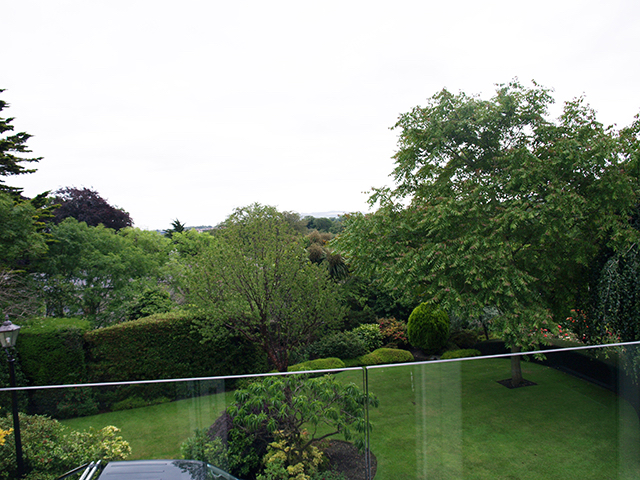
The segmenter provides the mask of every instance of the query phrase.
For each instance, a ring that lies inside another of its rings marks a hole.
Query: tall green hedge
[[[91,331],[85,335],[88,357],[88,375],[91,382],[108,382],[230,375],[265,372],[267,368],[266,356],[253,345],[239,338],[230,337],[218,343],[202,343],[202,338],[193,323],[194,317],[190,314],[182,312],[168,312]],[[120,401],[129,396],[137,396],[148,399],[161,396],[174,398],[184,391],[185,384],[159,384],[119,389],[111,398],[107,395],[100,398],[107,402]]]
[[[22,323],[17,345],[20,367],[30,386],[47,385],[54,385],[85,382],[87,372],[84,347],[84,335],[91,327],[87,320],[74,318],[36,318]],[[65,397],[66,391],[54,389],[29,391],[28,412],[38,414],[43,414],[60,417],[70,416],[80,412],[86,414],[96,412],[95,403],[84,394],[80,396],[75,392],[73,398]],[[70,411],[65,413],[66,405],[75,404]]]
[[[35,319],[22,324],[17,349],[19,353],[18,370],[20,383],[33,386],[78,383],[110,382],[231,375],[263,372],[267,370],[266,356],[253,345],[239,338],[228,337],[215,344],[201,342],[202,337],[194,326],[192,315],[182,312],[170,312],[91,331],[90,323],[84,320],[64,318]],[[172,399],[192,394],[189,389],[194,387],[183,382],[122,388],[30,390],[28,397],[29,412],[63,418],[97,413],[98,407],[109,410],[115,402],[134,399],[149,401],[165,398]],[[8,384],[8,373],[0,368],[0,382]],[[199,394],[207,387],[199,385]],[[27,404],[26,395],[20,404]],[[9,399],[0,398],[1,405]]]

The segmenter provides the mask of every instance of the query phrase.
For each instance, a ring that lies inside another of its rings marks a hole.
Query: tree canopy
[[[375,189],[370,199],[372,206],[379,205],[377,212],[367,215],[350,215],[344,232],[335,243],[356,273],[372,275],[391,288],[406,292],[416,300],[441,304],[445,309],[480,318],[485,307],[496,308],[499,313],[491,322],[514,351],[532,348],[544,340],[543,330],[585,298],[590,263],[603,245],[617,246],[637,238],[628,220],[637,199],[636,178],[632,173],[637,171],[637,124],[619,131],[597,123],[595,111],[581,98],[566,103],[558,121],[548,119],[549,106],[554,102],[549,89],[534,84],[529,88],[516,81],[499,86],[491,100],[443,90],[428,100],[426,107],[417,107],[400,117],[394,128],[400,131],[393,175],[396,187]]]
[[[243,336],[261,347],[275,367],[281,371],[286,371],[291,350],[312,340],[324,330],[339,322],[342,314],[335,285],[328,276],[326,269],[310,262],[300,238],[284,215],[272,207],[256,204],[238,209],[214,233],[213,241],[196,254],[185,258],[190,267],[186,270],[189,280],[189,297],[192,304],[208,314],[207,320],[202,322],[202,334],[212,339],[224,331]]]
[[[11,123],[15,119],[11,118],[4,118],[0,116],[0,192],[5,192],[17,195],[21,193],[22,189],[6,185],[3,177],[31,173],[36,169],[25,167],[25,163],[37,162],[42,159],[38,157],[29,158],[22,155],[31,152],[26,145],[27,140],[32,136],[24,132],[12,134],[14,127]],[[4,101],[0,99],[0,113],[9,105]],[[0,94],[5,91],[0,88]]]
[[[60,223],[66,218],[71,217],[90,226],[97,226],[101,224],[108,228],[112,228],[116,230],[132,226],[133,222],[129,214],[125,211],[111,205],[95,191],[88,188],[65,187],[54,192],[54,201],[60,205],[54,212],[54,219],[55,223]]]

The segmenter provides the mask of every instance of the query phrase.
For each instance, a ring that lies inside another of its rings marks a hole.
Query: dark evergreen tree
[[[26,142],[32,136],[24,132],[10,134],[15,129],[11,123],[14,118],[4,118],[0,115],[0,177],[23,174],[34,172],[36,170],[27,168],[22,164],[32,162],[38,162],[41,158],[26,158],[20,155],[31,151],[26,148]],[[8,192],[14,195],[19,195],[23,189],[6,185],[4,180],[0,178],[0,191]],[[0,113],[9,105],[4,101],[0,99]],[[5,92],[1,88],[0,93]]]

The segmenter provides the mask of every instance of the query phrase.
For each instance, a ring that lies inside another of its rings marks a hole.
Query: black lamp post
[[[11,352],[11,348],[15,348],[16,343],[19,331],[21,327],[13,324],[7,319],[0,327],[0,344],[5,350],[8,359],[10,372],[10,387],[16,387],[15,369],[14,365],[15,359]],[[20,431],[17,395],[15,389],[12,393],[12,400],[14,431],[16,450],[17,465],[18,471],[18,477],[22,478],[24,474],[24,469]]]

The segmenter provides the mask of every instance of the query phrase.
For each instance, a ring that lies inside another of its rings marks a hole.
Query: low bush
[[[363,324],[351,331],[360,337],[361,337],[365,344],[367,351],[367,353],[381,347],[383,343],[383,337],[382,333],[378,324]]]
[[[348,366],[361,366],[378,365],[399,363],[410,362],[414,360],[413,355],[408,351],[399,349],[385,348],[379,348],[372,352],[363,356],[359,357],[352,362],[348,362]]]
[[[126,459],[131,452],[129,444],[118,434],[119,429],[109,426],[96,430],[81,432],[70,430],[57,421],[46,416],[20,414],[20,423],[24,465],[29,474],[27,478],[31,480],[53,480],[71,469],[89,461],[100,460],[109,461]],[[12,433],[5,437],[0,453],[0,479],[9,480],[17,478],[17,463],[15,453],[15,438]],[[11,416],[0,417],[0,430],[9,430],[13,423]]]
[[[407,327],[406,322],[397,319],[393,317],[388,318],[380,318],[378,321],[379,328],[383,338],[383,345],[392,348],[394,347],[399,348],[405,348],[409,346],[409,343],[407,335]]]
[[[341,359],[334,357],[312,360],[294,365],[288,367],[288,371],[292,372],[299,371],[310,371],[314,370],[335,369],[345,368],[345,363]]]
[[[478,343],[479,331],[475,330],[462,329],[464,330],[459,330],[452,333],[449,338],[449,342],[455,345],[461,349],[469,349]]]
[[[193,436],[188,438],[180,447],[181,454],[183,459],[203,461],[207,463],[215,466],[225,471],[229,470],[227,446],[225,445],[220,437],[211,438],[207,432],[207,429],[196,429]]]
[[[443,310],[432,304],[428,303],[423,303],[414,309],[409,318],[407,326],[408,339],[413,346],[430,353],[441,351],[448,341],[450,323],[448,315]]]
[[[440,358],[444,360],[445,359],[451,359],[471,357],[481,356],[481,351],[474,349],[460,349],[458,350],[453,350],[445,352]]]
[[[348,359],[357,357],[368,353],[367,347],[362,337],[350,331],[345,332],[340,332],[329,335],[310,345],[308,349],[309,358],[313,359],[334,357],[342,359]]]

